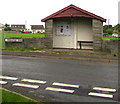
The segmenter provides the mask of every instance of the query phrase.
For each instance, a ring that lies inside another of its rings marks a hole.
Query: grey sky
[[[55,12],[56,12],[61,9],[62,9],[67,6],[71,4],[72,4],[90,12],[102,17],[106,19],[110,19],[110,24],[115,25],[118,23],[118,4],[119,0],[0,0],[1,5],[0,6],[1,13],[0,14],[0,23],[6,24],[4,23],[13,24],[25,24],[25,20],[28,26],[29,25],[34,25],[45,24],[41,22],[41,19],[45,18],[45,17],[50,15]],[[103,24],[108,24],[107,22]]]

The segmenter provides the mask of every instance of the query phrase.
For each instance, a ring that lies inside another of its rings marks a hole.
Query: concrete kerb
[[[31,51],[33,52],[21,51],[4,51],[3,50],[2,55],[7,55],[18,56],[33,57],[47,58],[60,59],[66,59],[75,60],[90,61],[105,62],[116,62],[117,64],[118,60],[118,57],[113,57],[99,56],[94,56],[84,55],[72,54],[60,53],[56,53],[42,52],[35,52]]]

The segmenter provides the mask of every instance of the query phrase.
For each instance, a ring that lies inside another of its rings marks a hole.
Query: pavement
[[[2,51],[2,55],[6,55],[19,56],[34,57],[48,58],[63,59],[67,59],[78,60],[91,61],[106,62],[118,62],[118,58],[119,57],[110,55],[103,53],[98,52],[94,52],[91,50],[80,50],[64,49],[46,49],[48,50],[36,51],[5,51],[7,50]]]

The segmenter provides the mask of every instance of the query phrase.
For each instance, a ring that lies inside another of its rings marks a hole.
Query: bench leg
[[[80,49],[82,49],[81,42],[79,43]]]

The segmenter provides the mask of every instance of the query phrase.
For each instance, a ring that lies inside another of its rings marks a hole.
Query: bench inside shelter
[[[77,41],[77,42],[79,45],[80,49],[82,49],[82,46],[93,46],[93,41]]]

